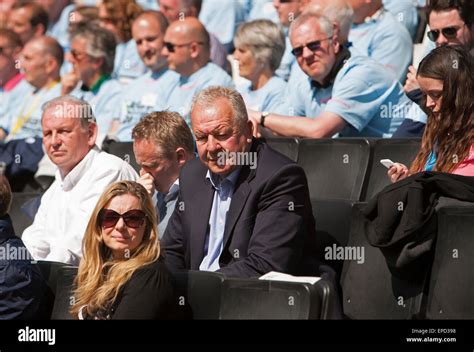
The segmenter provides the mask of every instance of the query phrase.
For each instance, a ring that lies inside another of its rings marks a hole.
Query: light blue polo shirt
[[[281,60],[280,67],[275,71],[276,75],[280,77],[287,82],[290,78],[291,73],[292,75],[292,70],[294,66],[298,66],[295,56],[291,53],[292,47],[290,40],[288,36],[288,28],[284,28],[285,38],[285,51]]]
[[[251,83],[249,82],[239,86],[237,86],[237,89],[242,96],[247,107],[249,109],[257,111],[268,111],[283,114],[286,99],[285,95],[287,83],[279,77],[273,76],[264,86],[256,90],[251,90]]]
[[[259,19],[267,19],[272,21],[278,24],[280,22],[278,14],[273,4],[273,0],[254,0],[250,2],[250,6],[248,10],[248,21],[251,21]]]
[[[241,22],[245,21],[245,11],[240,3],[235,0],[202,0],[202,8],[198,19],[203,23],[207,30],[215,35],[223,45],[228,45],[232,43],[236,29]]]
[[[336,76],[333,84],[326,88],[318,88],[314,86],[309,78],[295,81],[287,86],[288,106],[288,115],[301,116],[316,118],[323,112],[327,111],[337,114],[349,124],[339,135],[346,137],[380,137],[389,138],[396,130],[410,110],[410,101],[404,93],[401,84],[392,77],[386,74],[386,68],[364,56],[351,56],[339,71]]]
[[[125,43],[121,43],[116,46],[116,50],[114,64],[114,68],[113,77],[119,80],[127,83],[131,80],[139,77],[145,73],[147,69],[140,57],[136,46],[136,42],[132,39]]]
[[[113,120],[118,118],[120,111],[122,86],[116,79],[108,78],[98,87],[93,91],[87,91],[81,86],[76,87],[71,93],[72,96],[85,100],[90,104],[97,122],[99,133],[108,134]]]
[[[7,127],[1,126],[9,132],[6,140],[23,139],[33,137],[42,137],[41,117],[43,112],[42,108],[45,103],[61,95],[61,84],[57,82],[47,87],[37,90],[30,86],[30,89],[24,88],[27,93],[19,99],[9,102],[14,105],[12,107],[7,115]]]
[[[18,109],[18,106],[23,103],[21,102],[35,89],[23,78],[13,89],[7,92],[2,90],[0,94],[0,126],[8,130],[10,121],[9,119],[12,114]]]
[[[400,82],[404,83],[405,81],[408,68],[412,61],[413,51],[413,45],[411,37],[406,28],[395,19],[391,13],[382,10],[378,12],[364,23],[352,26],[349,35],[349,41],[352,42],[354,48],[361,54],[366,55],[385,66],[388,70],[394,74]],[[351,52],[355,53],[351,47]]]
[[[407,29],[413,39],[415,37],[418,25],[418,16],[417,7],[416,1],[412,0],[383,0],[383,4],[384,8],[394,16],[396,20],[402,24]]]
[[[155,111],[155,106],[164,105],[171,90],[177,83],[179,76],[175,71],[165,69],[157,73],[148,72],[132,82],[128,85],[123,87],[121,102],[121,108],[119,120],[119,127],[115,136],[121,141],[132,141],[131,133],[133,128],[145,114]]]
[[[190,127],[190,111],[192,100],[195,94],[208,87],[213,86],[221,86],[234,88],[234,84],[231,78],[223,69],[209,61],[206,65],[188,77],[180,76],[175,85],[170,90],[170,95],[163,101],[159,101],[154,108],[159,111],[164,110],[176,111],[184,117]]]

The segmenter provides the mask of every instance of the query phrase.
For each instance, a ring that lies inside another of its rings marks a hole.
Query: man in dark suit
[[[184,269],[218,271],[230,276],[241,277],[256,277],[271,271],[276,271],[299,275],[318,275],[315,251],[315,228],[306,177],[301,167],[261,142],[252,139],[252,129],[242,97],[234,90],[221,87],[212,87],[202,91],[195,96],[191,110],[191,120],[200,159],[190,161],[182,168],[180,176],[180,193],[175,210],[169,222],[162,244],[170,270]]]

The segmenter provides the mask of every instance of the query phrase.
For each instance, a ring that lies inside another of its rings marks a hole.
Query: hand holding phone
[[[381,158],[380,163],[383,165],[388,169],[395,164],[394,162],[389,159],[382,159]]]

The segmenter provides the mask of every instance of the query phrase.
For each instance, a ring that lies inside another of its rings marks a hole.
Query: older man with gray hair
[[[33,224],[24,231],[22,238],[27,248],[36,260],[56,261],[71,264],[78,264],[79,260],[82,255],[82,238],[91,213],[99,197],[107,186],[114,182],[122,180],[136,180],[138,176],[132,167],[126,161],[102,151],[96,146],[97,127],[91,106],[86,102],[70,96],[64,96],[52,100],[45,104],[42,117],[43,139],[43,144],[47,154],[51,160],[58,168],[55,181],[42,197],[40,206],[34,220]]]
[[[169,222],[162,241],[168,267],[172,270],[186,269],[210,271],[218,271],[230,276],[241,277],[256,277],[272,271],[304,275],[319,275],[316,254],[316,237],[306,177],[302,168],[267,145],[252,139],[252,125],[249,120],[244,102],[239,93],[232,89],[221,87],[210,87],[198,93],[194,98],[191,110],[192,129],[196,137],[197,148],[200,159],[191,160],[184,165],[180,174],[180,192],[175,210]]]
[[[116,79],[112,79],[111,75],[114,69],[114,63],[116,43],[113,34],[107,30],[95,25],[85,24],[79,26],[71,35],[71,52],[65,57],[73,64],[73,70],[62,77],[62,95],[68,94],[84,100],[90,103],[97,119],[97,123],[100,133],[104,135],[108,133],[112,127],[112,122],[119,117],[121,100],[120,98],[121,90],[121,85]]]

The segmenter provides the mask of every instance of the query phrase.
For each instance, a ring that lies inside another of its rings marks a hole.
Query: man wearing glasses
[[[430,49],[444,45],[465,45],[474,56],[474,3],[470,0],[430,0],[427,8],[428,18],[428,22],[430,30],[427,34],[433,45]],[[426,123],[426,115],[421,109],[417,107],[417,115],[422,118],[416,119],[406,119],[394,135],[394,137],[422,137]],[[408,76],[404,88],[409,98],[413,100],[416,104],[420,105],[422,96],[416,77],[417,71],[413,66],[410,66]]]
[[[405,95],[401,86],[393,75],[387,75],[385,67],[364,56],[351,55],[348,49],[340,44],[332,23],[326,17],[313,14],[302,14],[290,26],[290,38],[294,54],[299,65],[308,77],[289,83],[287,89],[288,103],[286,107],[289,117],[267,112],[251,112],[251,119],[255,126],[265,127],[269,130],[283,136],[314,138],[332,137],[337,134],[343,137],[390,137],[403,120],[409,101]]]
[[[73,66],[73,70],[61,78],[62,88],[62,95],[70,94],[91,104],[97,119],[97,123],[101,139],[111,131],[112,127],[112,121],[118,117],[120,112],[120,97],[122,89],[120,84],[116,79],[110,78],[114,69],[114,64],[116,43],[113,34],[107,30],[96,25],[86,24],[78,27],[76,31],[71,34],[71,52],[66,56]]]
[[[164,41],[164,46],[162,53],[167,59],[168,67],[177,72],[180,76],[167,99],[159,102],[155,108],[156,111],[166,110],[175,111],[181,114],[185,119],[190,126],[190,119],[189,115],[192,98],[199,91],[210,86],[216,86],[233,87],[233,82],[230,76],[222,69],[210,61],[210,48],[209,35],[207,31],[200,21],[195,18],[189,17],[183,20],[172,22],[166,31]]]

